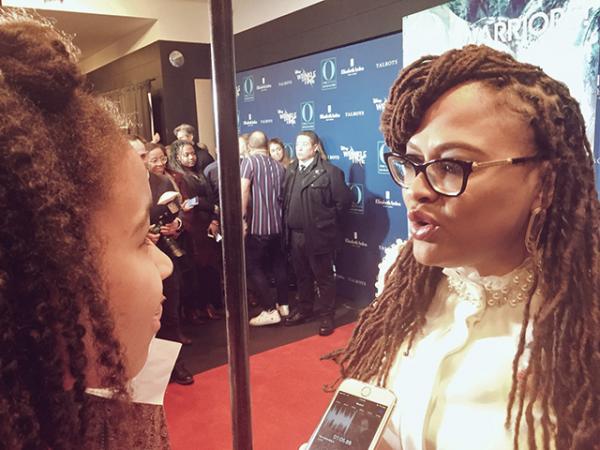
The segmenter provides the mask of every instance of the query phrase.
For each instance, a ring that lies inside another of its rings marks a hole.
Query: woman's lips
[[[410,222],[411,234],[416,240],[427,241],[433,241],[440,227],[436,220],[432,217],[420,211],[412,210],[408,214],[408,218]]]

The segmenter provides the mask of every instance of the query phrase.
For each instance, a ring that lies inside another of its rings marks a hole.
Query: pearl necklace
[[[480,303],[485,299],[486,304],[491,307],[500,307],[507,304],[511,307],[515,307],[527,299],[534,283],[535,275],[531,260],[527,260],[519,267],[509,274],[501,277],[494,276],[482,277],[475,272],[468,273],[468,269],[444,269],[444,272],[448,277],[449,288],[462,298],[475,303]]]

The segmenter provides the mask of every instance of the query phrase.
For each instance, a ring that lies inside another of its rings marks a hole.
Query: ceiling
[[[58,28],[73,36],[75,45],[82,51],[81,59],[94,54],[125,36],[133,32],[142,28],[150,28],[156,19],[106,15],[43,10],[36,10],[39,14],[51,18],[55,21]],[[206,0],[188,0],[186,1],[203,2]]]

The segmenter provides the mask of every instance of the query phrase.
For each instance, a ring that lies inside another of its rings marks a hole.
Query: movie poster
[[[568,86],[574,98],[578,100],[587,125],[589,143],[594,144],[599,49],[600,0],[455,0],[442,5],[405,17],[403,23],[403,67],[424,55],[439,54],[451,48],[459,48],[468,44],[483,44],[513,54],[518,60],[540,66],[552,77],[562,81]],[[596,163],[600,164],[600,149],[596,148]]]

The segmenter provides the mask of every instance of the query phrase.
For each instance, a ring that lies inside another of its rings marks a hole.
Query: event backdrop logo
[[[326,113],[323,113],[319,114],[319,119],[323,121],[333,121],[340,118],[340,114],[332,110],[332,105],[328,104],[330,105],[327,105],[327,109]]]
[[[320,64],[321,84],[321,90],[329,90],[337,88],[337,70],[336,57],[332,57],[321,60]]]
[[[372,100],[373,104],[378,112],[383,112],[385,105],[386,100],[387,102],[387,98],[383,98],[383,99],[375,97],[373,97]]]
[[[348,147],[340,144],[340,150],[345,158],[349,160],[353,164],[357,164],[362,166],[366,164],[367,153],[366,151],[356,150],[351,146]]]
[[[250,113],[249,112],[247,120],[244,120],[243,123],[244,126],[251,127],[257,125],[258,122],[254,119],[252,118],[252,114]]]
[[[288,156],[292,159],[295,157],[295,153],[294,146],[290,143],[284,143],[284,148]]]
[[[379,140],[376,145],[378,158],[378,163],[377,170],[379,174],[389,175],[389,171],[387,165],[385,161],[384,154],[390,151],[389,147],[385,144],[385,141]]]
[[[315,84],[316,75],[316,71],[307,71],[303,68],[299,70],[296,69],[294,72],[298,81],[299,81],[305,85],[309,85],[311,86]]]
[[[255,96],[254,95],[254,80],[252,75],[251,75],[244,77],[243,84],[244,100],[245,102],[254,101]]]
[[[359,183],[352,183],[348,185],[353,196],[353,200],[349,210],[350,213],[357,214],[364,214],[365,199],[364,198],[364,185]]]
[[[402,206],[402,202],[395,200],[391,197],[391,192],[388,190],[386,190],[384,195],[384,199],[378,198],[375,199],[375,204],[390,209],[397,207],[401,207]]]
[[[340,74],[346,76],[354,76],[361,72],[362,72],[366,69],[364,67],[359,65],[355,65],[355,58],[350,58],[349,65],[349,67],[341,69]]]
[[[345,238],[345,243],[353,247],[358,248],[367,248],[368,244],[365,242],[359,239],[358,232],[354,230],[352,237],[353,238]]]
[[[279,116],[280,120],[282,120],[285,124],[290,125],[295,125],[296,123],[297,113],[295,112],[288,112],[288,111],[284,109],[285,110],[278,109],[277,112]]]
[[[241,91],[241,87],[238,83],[236,86],[236,98],[240,96]]]
[[[300,109],[301,119],[301,126],[302,130],[313,130],[315,126],[315,112],[314,101],[307,101],[301,103]]]
[[[261,83],[256,86],[256,90],[257,90],[260,92],[264,92],[270,89],[273,86],[269,83],[268,83],[265,77],[262,77],[261,79]]]

